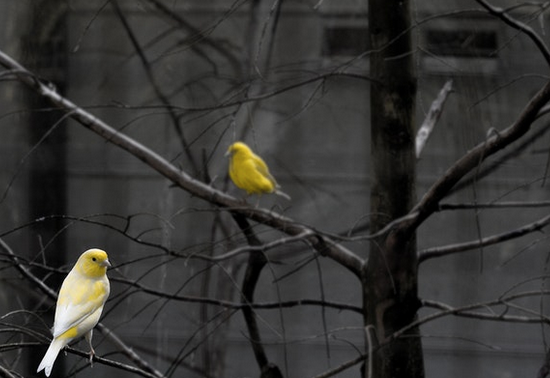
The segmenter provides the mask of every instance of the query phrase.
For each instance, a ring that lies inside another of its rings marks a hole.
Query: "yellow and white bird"
[[[280,187],[273,176],[270,173],[267,165],[262,158],[257,155],[243,142],[236,142],[229,146],[226,156],[230,154],[229,175],[233,182],[237,187],[246,191],[248,195],[255,194],[261,195],[262,194],[273,193],[290,200],[290,196],[280,190]]]
[[[93,248],[86,251],[82,254],[63,282],[58,297],[55,313],[54,325],[52,329],[53,339],[36,372],[44,370],[46,375],[49,376],[55,361],[61,349],[77,338],[84,336],[90,345],[90,362],[95,354],[91,341],[93,329],[98,322],[104,306],[110,292],[110,285],[106,274],[107,268],[111,266],[106,252],[100,249]]]

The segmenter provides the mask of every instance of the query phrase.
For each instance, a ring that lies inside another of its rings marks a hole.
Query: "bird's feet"
[[[90,366],[93,367],[93,359],[95,355],[95,351],[92,347],[89,354],[89,358]]]

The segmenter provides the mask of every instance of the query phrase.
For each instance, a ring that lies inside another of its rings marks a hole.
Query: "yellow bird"
[[[252,152],[252,151],[244,142],[236,142],[229,146],[226,155],[230,155],[229,176],[237,187],[246,191],[248,195],[255,194],[259,195],[269,193],[273,193],[285,197],[288,201],[291,197],[278,189],[280,188],[275,179],[270,173],[267,165],[262,158]]]
[[[61,349],[77,338],[84,335],[90,347],[90,363],[95,353],[91,342],[93,329],[98,322],[104,306],[110,292],[110,285],[106,274],[107,268],[111,266],[106,252],[102,250],[93,248],[86,251],[82,254],[63,282],[59,293],[55,312],[54,325],[52,329],[53,339],[45,355],[38,368],[37,373],[44,369],[46,376],[50,375],[54,363]]]

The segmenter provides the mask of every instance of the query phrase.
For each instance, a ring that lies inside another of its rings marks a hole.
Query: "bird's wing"
[[[90,315],[103,306],[107,297],[109,292],[108,281],[100,279],[88,279],[79,275],[73,274],[69,274],[63,283],[59,293],[55,316],[54,326],[52,332],[54,337],[61,335],[69,329],[79,324],[83,321]]]
[[[274,187],[278,187],[278,185],[275,179],[271,174],[269,171],[267,164],[265,163],[263,159],[256,155],[253,155],[251,158],[254,164],[256,169],[266,178],[272,183]]]

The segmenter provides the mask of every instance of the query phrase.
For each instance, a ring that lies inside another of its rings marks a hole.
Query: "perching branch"
[[[153,374],[145,369],[138,367],[131,366],[117,361],[94,355],[93,360],[94,362],[98,362],[104,365],[124,370],[131,373],[144,377],[148,378],[152,378],[165,377],[162,375]],[[76,355],[83,357],[86,361],[90,354],[87,352],[70,347],[67,347],[67,350]],[[139,356],[132,350],[130,351],[140,360]],[[103,327],[103,325],[97,324],[96,329],[98,326]],[[134,359],[133,362],[137,362]]]
[[[161,378],[165,376],[152,367],[120,339],[114,333],[101,323],[97,323],[96,327],[106,338],[118,347],[120,352],[122,353],[132,361],[145,373],[140,375]],[[10,247],[0,238],[0,248],[4,250],[12,260],[15,267],[22,275],[37,287],[52,300],[56,300],[57,296],[56,292],[48,286],[41,280],[37,277],[29,270],[19,262],[19,259]],[[101,361],[101,359],[96,359],[97,361]]]
[[[227,208],[259,223],[270,226],[288,235],[295,236],[311,229],[277,213],[271,211],[245,206],[237,199],[200,181],[193,178],[185,172],[172,164],[155,152],[133,139],[115,129],[106,123],[59,94],[54,88],[46,84],[2,51],[0,51],[0,65],[10,69],[18,70],[16,76],[18,80],[30,87],[57,107],[69,113],[72,118],[84,126],[93,131],[109,142],[127,151],[171,181],[177,186],[196,196],[220,207]],[[341,245],[333,242],[325,236],[321,236],[314,232],[314,236],[309,237],[308,241],[321,255],[329,257],[342,265],[359,277],[363,261],[355,254]]]

